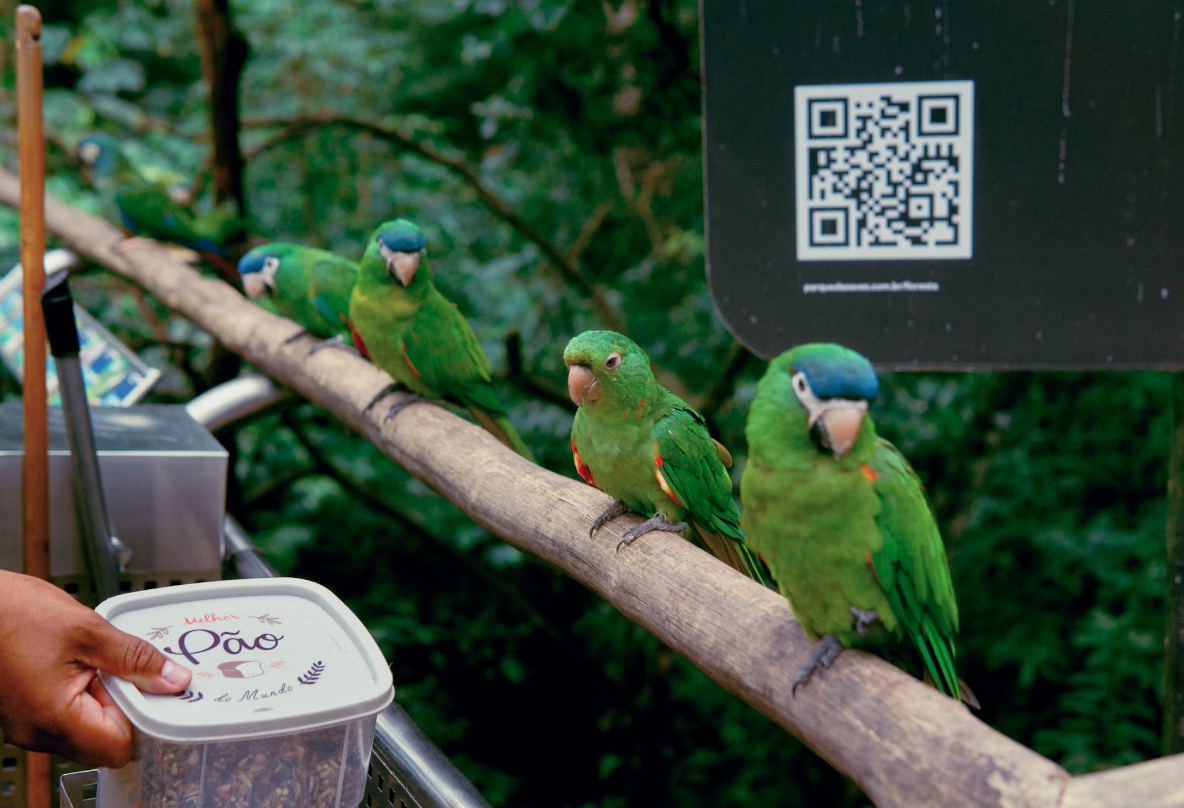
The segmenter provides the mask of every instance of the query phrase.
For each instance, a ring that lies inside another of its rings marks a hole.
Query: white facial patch
[[[852,400],[840,398],[820,399],[813,391],[804,374],[800,372],[791,377],[795,395],[808,413],[808,428],[817,429],[823,445],[833,452],[835,460],[839,460],[850,451],[858,437],[862,423],[869,406],[866,400]]]
[[[242,275],[243,288],[247,296],[254,301],[266,294],[276,292],[275,276],[280,266],[280,258],[271,256],[265,259],[262,269],[257,272],[250,272]]]
[[[804,373],[798,372],[792,376],[793,389],[796,397],[809,414],[808,425],[812,429],[818,420],[824,416],[830,410],[854,407],[861,408],[865,413],[869,405],[866,401],[837,398],[822,400],[813,391]]]
[[[93,165],[99,157],[101,150],[98,145],[92,142],[83,144],[79,149],[79,155],[82,160],[89,165]]]
[[[402,255],[399,251],[393,250],[388,247],[379,239],[378,244],[380,253],[384,259],[389,271],[393,269],[394,262],[397,256]]]
[[[259,274],[264,283],[271,289],[275,290],[275,276],[280,266],[280,259],[275,256],[270,256],[264,261],[263,268]]]

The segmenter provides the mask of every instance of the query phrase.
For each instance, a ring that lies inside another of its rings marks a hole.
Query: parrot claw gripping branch
[[[285,345],[292,323],[249,303],[227,283],[208,278],[154,246],[120,255],[110,247],[120,236],[110,224],[46,196],[47,228],[69,247],[137,283],[270,376],[332,413],[492,532],[580,580],[729,691],[800,738],[860,786],[879,808],[1022,805],[1031,808],[1168,808],[1184,802],[1184,759],[1181,755],[1077,777],[984,724],[961,705],[873,655],[849,651],[837,655],[829,675],[792,694],[786,671],[801,670],[817,649],[778,593],[750,582],[678,537],[655,532],[620,557],[612,549],[616,542],[588,541],[589,525],[614,502],[590,486],[555,475],[505,451],[492,429],[479,429],[439,407],[416,407],[387,423],[366,404],[391,378],[378,367],[341,352],[309,354],[299,345]],[[619,334],[592,340],[607,345],[569,345],[564,357],[577,392],[597,405],[624,400],[624,382],[608,382],[607,354],[618,353],[646,391],[642,411],[616,408],[615,420],[641,436],[640,422],[667,406],[674,421],[655,450],[653,438],[633,441],[644,462],[618,474],[644,492],[608,492],[635,513],[662,512],[670,523],[685,519],[716,554],[744,567],[755,534],[736,519],[719,492],[730,493],[714,464],[724,461],[692,410],[646,381],[644,355],[629,342],[598,356]],[[777,403],[800,428],[802,448],[815,452],[875,485],[863,464],[883,483],[908,478],[907,467],[864,426],[844,452],[853,412],[849,406],[817,417],[827,431],[815,430],[791,387],[793,375],[782,372],[774,385],[784,387]],[[606,456],[594,435],[587,422],[574,432],[575,460],[598,483],[612,485],[620,458]],[[879,614],[865,626],[868,639],[880,634],[888,609],[876,603],[843,603],[843,626],[857,639],[859,618],[849,606]],[[776,537],[772,552],[760,548],[779,587],[794,599],[790,557]],[[17,205],[19,180],[0,168],[0,202]],[[389,271],[386,257],[373,241],[366,255],[395,283],[402,259]],[[618,542],[637,518],[626,515],[600,527]],[[770,408],[769,423],[775,432],[784,414]],[[807,374],[812,392],[821,399],[826,391]],[[363,325],[361,351],[374,351]],[[745,499],[754,462],[751,455],[745,474]],[[409,350],[410,365],[428,375]],[[601,406],[603,423],[612,421],[610,409]],[[601,375],[594,386],[582,371]],[[860,460],[870,444],[873,460]]]
[[[619,501],[614,501],[612,505],[608,508],[593,521],[588,532],[589,539],[593,538],[596,531],[616,518],[626,513],[628,509],[626,505]]]
[[[660,512],[652,517],[628,530],[620,540],[616,548],[618,552],[622,547],[627,546],[641,536],[649,532],[667,532],[681,534],[685,532],[688,526],[684,523],[670,524]]]

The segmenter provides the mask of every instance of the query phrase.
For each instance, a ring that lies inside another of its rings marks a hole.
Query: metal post
[[[49,278],[41,295],[41,303],[58,379],[66,432],[71,455],[71,487],[78,526],[89,568],[100,601],[119,595],[119,572],[128,559],[121,558],[122,546],[112,534],[98,461],[86,390],[81,370],[79,338],[74,317],[74,304],[69,290],[67,270],[61,270]]]

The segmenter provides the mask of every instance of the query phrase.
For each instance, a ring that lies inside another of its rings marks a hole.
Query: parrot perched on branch
[[[304,329],[288,341],[309,332],[322,340],[309,353],[333,345],[352,349],[352,338],[349,321],[350,296],[357,280],[358,266],[354,261],[329,251],[283,242],[273,242],[253,248],[240,259],[238,268],[246,295],[261,305],[300,324]]]
[[[354,332],[354,345],[415,395],[391,407],[386,418],[393,417],[402,407],[419,398],[441,399],[467,408],[479,424],[514,451],[534,463],[532,455],[511,424],[493,386],[491,367],[469,324],[453,304],[444,297],[433,285],[425,250],[427,240],[417,226],[404,218],[382,223],[371,238],[359,266],[358,279],[350,298],[349,319]],[[372,406],[390,391],[382,390],[367,407]]]
[[[109,204],[113,203],[123,227],[131,234],[181,245],[203,254],[216,256],[224,261],[227,257],[225,244],[242,236],[244,232],[243,223],[237,214],[233,203],[225,203],[204,214],[195,214],[193,210],[175,201],[164,186],[146,181],[123,153],[118,141],[108,135],[98,133],[85,136],[76,147],[79,158],[90,167],[96,185]]]
[[[867,408],[878,392],[878,380],[870,362],[852,350],[833,344],[807,344],[774,359],[760,383],[747,423],[749,455],[742,477],[742,525],[748,545],[762,557],[809,639],[820,641],[792,687],[805,684],[817,669],[828,667],[843,648],[863,646],[894,652],[906,641],[919,653],[927,677],[943,692],[978,707],[977,701],[956,676],[954,636],[958,630],[958,610],[943,543],[920,480],[900,452],[877,434]]]
[[[615,503],[593,522],[589,535],[604,524],[629,510],[651,518],[628,531],[617,548],[652,530],[682,533],[688,521],[714,554],[729,565],[764,585],[769,581],[761,563],[744,543],[738,509],[731,495],[732,484],[726,468],[732,461],[726,449],[710,437],[702,417],[681,399],[655,382],[648,356],[630,339],[611,331],[587,331],[571,340],[564,351],[570,397],[578,407],[571,435],[575,465],[582,479],[613,497]]]

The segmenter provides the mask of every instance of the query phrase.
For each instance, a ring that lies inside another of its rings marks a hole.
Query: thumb
[[[95,621],[82,632],[77,651],[80,662],[131,682],[144,692],[163,695],[180,692],[191,682],[192,674],[188,669],[169,659],[148,642],[120,631],[96,615]]]

